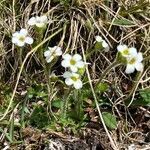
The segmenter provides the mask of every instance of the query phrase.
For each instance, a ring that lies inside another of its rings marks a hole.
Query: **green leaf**
[[[46,110],[43,106],[39,105],[41,106],[36,106],[32,113],[31,117],[30,118],[30,124],[34,127],[40,128],[40,129],[47,126],[49,123],[49,118]]]
[[[138,100],[134,100],[131,105],[134,106],[150,106],[150,100],[149,102],[144,100],[145,99],[136,99]],[[129,104],[131,100],[129,101],[128,101],[124,104],[128,105]]]
[[[42,91],[38,93],[37,91],[37,98],[42,98],[47,96],[47,94],[43,91]]]
[[[56,108],[61,108],[63,104],[63,101],[59,99],[52,101],[52,106]]]
[[[97,87],[97,90],[101,92],[102,93],[103,93],[108,90],[109,87],[107,83],[99,83]]]
[[[132,102],[132,106],[150,106],[150,88],[144,90],[140,90],[139,92],[140,94],[140,98],[137,99]]]
[[[113,23],[113,25],[124,26],[128,26],[135,25],[134,22],[133,22],[130,20],[124,18],[122,19],[115,19]]]
[[[116,117],[112,114],[107,112],[103,112],[102,114],[104,121],[106,125],[109,129],[116,129],[117,128],[117,124]]]
[[[143,99],[145,101],[149,103],[150,103],[150,88],[143,90],[140,91],[140,95]]]

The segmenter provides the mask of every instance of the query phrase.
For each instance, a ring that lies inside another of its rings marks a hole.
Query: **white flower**
[[[76,73],[72,72],[70,72],[66,71],[63,75],[63,76],[65,79],[65,83],[70,86],[71,85],[73,85],[75,89],[78,89],[82,88],[82,81],[80,79],[80,75]]]
[[[130,48],[126,45],[120,45],[117,47],[118,51],[122,54],[122,56],[126,58],[127,64],[125,72],[128,74],[132,73],[136,70],[139,71],[143,71],[144,66],[143,66],[142,62],[143,58],[142,53],[138,52],[140,53],[137,53],[137,49],[133,47]]]
[[[103,47],[103,48],[107,48],[109,47],[106,41],[102,39],[103,38],[99,36],[95,36],[95,38],[97,42],[101,42]],[[108,49],[108,50],[109,50],[110,49]]]
[[[85,64],[82,60],[82,59],[81,55],[77,54],[76,54],[72,56],[70,54],[66,54],[61,57],[63,57],[63,61],[61,63],[62,66],[66,68],[69,67],[72,72],[77,72],[78,70],[78,68],[82,68],[86,65]]]
[[[137,52],[136,48],[132,47],[130,48],[129,49],[127,45],[118,45],[117,48],[117,50],[121,53],[123,57],[127,57],[131,55],[136,55],[137,53]]]
[[[57,56],[61,56],[62,55],[62,51],[60,47],[56,46],[52,47],[48,47],[48,50],[44,52],[44,55],[46,58],[47,63],[49,63]]]
[[[143,65],[142,63],[143,57],[141,52],[137,53],[133,54],[135,55],[131,55],[127,57],[127,64],[125,72],[128,74],[132,73],[136,70],[135,69],[138,71],[142,71],[144,66]]]
[[[34,26],[35,25],[40,28],[44,27],[44,26],[47,24],[48,20],[47,16],[44,15],[42,16],[31,17],[28,21],[28,25]]]
[[[32,38],[28,36],[26,35],[28,35],[28,31],[26,29],[22,29],[19,31],[15,31],[17,32],[13,33],[12,38],[12,43],[16,44],[17,46],[21,47],[25,45],[25,43],[30,44],[34,43],[33,42],[33,38]]]

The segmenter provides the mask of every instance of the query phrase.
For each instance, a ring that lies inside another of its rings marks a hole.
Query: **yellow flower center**
[[[71,59],[70,62],[71,65],[75,65],[76,63],[77,62],[73,59]]]
[[[74,81],[77,81],[79,79],[77,77],[73,76],[70,78]]]
[[[129,55],[129,49],[124,49],[126,50],[123,50],[122,54],[125,55]]]
[[[25,41],[25,37],[24,36],[20,36],[19,39],[19,41],[24,42]]]
[[[136,58],[132,58],[129,62],[129,64],[134,64],[136,62]]]

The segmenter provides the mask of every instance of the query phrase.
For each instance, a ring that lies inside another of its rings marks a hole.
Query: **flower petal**
[[[65,78],[70,78],[72,74],[71,72],[67,71],[63,74],[64,79]]]
[[[71,78],[67,78],[66,77],[65,82],[67,85],[72,85],[73,84],[73,80]]]
[[[61,47],[55,46],[56,50],[55,51],[56,55],[58,56],[62,55],[62,52]]]
[[[16,37],[12,37],[12,43],[16,44],[18,42],[18,38]]]
[[[132,73],[136,70],[135,69],[134,65],[127,64],[127,66],[125,72],[128,74]]]
[[[143,60],[143,56],[141,52],[140,51],[137,55],[137,62],[141,62]]]
[[[128,49],[127,45],[118,45],[117,48],[117,50],[121,52],[126,49]]]
[[[73,59],[77,61],[81,60],[82,59],[81,55],[77,54],[75,54],[74,56],[73,54]]]
[[[64,54],[62,57],[64,59],[69,60],[73,57],[69,54]]]
[[[108,46],[107,42],[103,40],[102,45],[104,48],[107,48]]]
[[[35,19],[36,19],[36,23],[39,22],[41,22],[40,16],[36,16]]]
[[[77,81],[73,83],[75,88],[78,89],[82,88],[83,85],[81,80],[77,80]]]
[[[70,66],[70,64],[68,60],[63,60],[61,63],[62,66],[65,67],[65,68]]]
[[[27,36],[28,32],[26,29],[23,28],[21,29],[19,34],[22,36]]]
[[[107,47],[106,47],[104,51],[107,52],[109,52],[110,48],[109,50],[109,46]]]
[[[52,47],[56,50],[61,50],[61,47],[57,46]]]
[[[15,44],[18,45],[20,47],[24,46],[25,44],[26,43],[18,40],[19,41]]]
[[[48,50],[44,52],[44,56],[47,57],[52,53]]]
[[[62,55],[62,51],[61,50],[57,50],[56,53],[57,56],[61,56]]]
[[[27,44],[32,44],[33,42],[33,38],[29,37],[27,37],[26,36],[25,41]]]
[[[101,42],[102,41],[102,37],[100,36],[95,36],[95,38],[97,42]]]
[[[47,23],[48,19],[46,15],[44,15],[40,17],[41,22],[46,23]]]
[[[71,71],[73,72],[77,72],[78,70],[78,68],[76,66],[72,65],[70,66],[69,66]]]
[[[36,18],[35,17],[31,17],[28,21],[27,23],[29,23],[27,24],[32,26],[36,24]]]
[[[51,54],[55,52],[55,51],[54,47],[48,47],[48,52],[49,50]]]
[[[11,35],[14,37],[19,37],[19,32],[17,31]]]
[[[143,71],[144,66],[143,65],[142,63],[136,63],[135,66],[136,70],[139,71]]]
[[[129,51],[130,55],[135,56],[137,55],[137,49],[133,47],[129,48]]]
[[[85,65],[86,64],[82,61],[78,61],[76,64],[77,67],[79,68],[83,68]]]

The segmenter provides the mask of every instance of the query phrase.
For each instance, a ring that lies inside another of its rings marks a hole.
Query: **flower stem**
[[[77,116],[77,117],[80,121],[81,109],[81,105],[82,103],[80,98],[79,97],[79,91],[78,90],[74,90],[74,94],[75,104],[75,109]]]
[[[37,45],[39,43],[43,40],[45,29],[41,28],[40,30],[40,28],[36,28],[36,30],[37,40],[36,38],[37,42],[36,41]],[[45,62],[43,54],[44,53],[43,48],[43,44],[40,48],[39,46],[38,55],[43,66],[45,67]]]
[[[24,101],[23,101],[21,113],[20,123],[21,125],[21,129],[24,129],[25,127],[24,116],[25,118],[25,109],[28,98],[27,100],[27,96],[26,96]]]
[[[63,100],[64,102],[62,108],[62,112],[61,110],[63,118],[66,118],[67,110],[68,103],[70,91],[71,91],[71,88],[67,90],[69,91],[66,92],[66,94],[64,94]]]
[[[51,72],[51,65],[46,66],[48,67],[45,66],[44,68],[46,68],[45,71],[46,76],[48,83],[47,81],[48,95],[48,102],[49,106],[50,116],[53,116],[56,120],[56,118],[52,110],[51,102],[52,92],[52,85],[50,76]]]
[[[121,64],[116,61],[115,61],[107,67],[101,75],[97,82],[95,86],[95,88],[96,90],[99,84],[100,82],[101,84],[101,82],[105,76],[106,76],[108,72],[110,72],[111,69]]]
[[[22,58],[23,54],[23,48],[18,48],[19,54],[19,66],[21,66],[23,62]],[[23,72],[23,74],[26,78],[27,80],[27,75],[24,67]]]
[[[128,105],[126,106],[129,107],[131,105],[134,99],[132,98],[134,98],[134,94],[139,84],[139,82],[138,82],[140,79],[143,73],[142,72],[138,72],[135,78],[135,82],[134,82],[131,90],[130,91],[130,92],[124,100],[125,101],[129,99],[131,97],[132,97]]]
[[[22,53],[23,49],[21,48],[17,50],[19,50],[19,65],[23,64],[22,63]]]
[[[50,113],[50,116],[53,116],[56,120],[56,118],[53,112],[52,111],[51,101],[52,93],[52,85],[50,76],[51,72],[51,69],[52,65],[50,64],[46,65],[44,57],[43,45],[40,47],[39,48],[38,52],[40,60],[44,69],[45,75],[48,82],[47,83],[48,99],[48,105]],[[43,29],[36,28],[37,34],[38,39],[37,37],[37,43],[39,43],[43,40],[45,29],[41,28]]]

